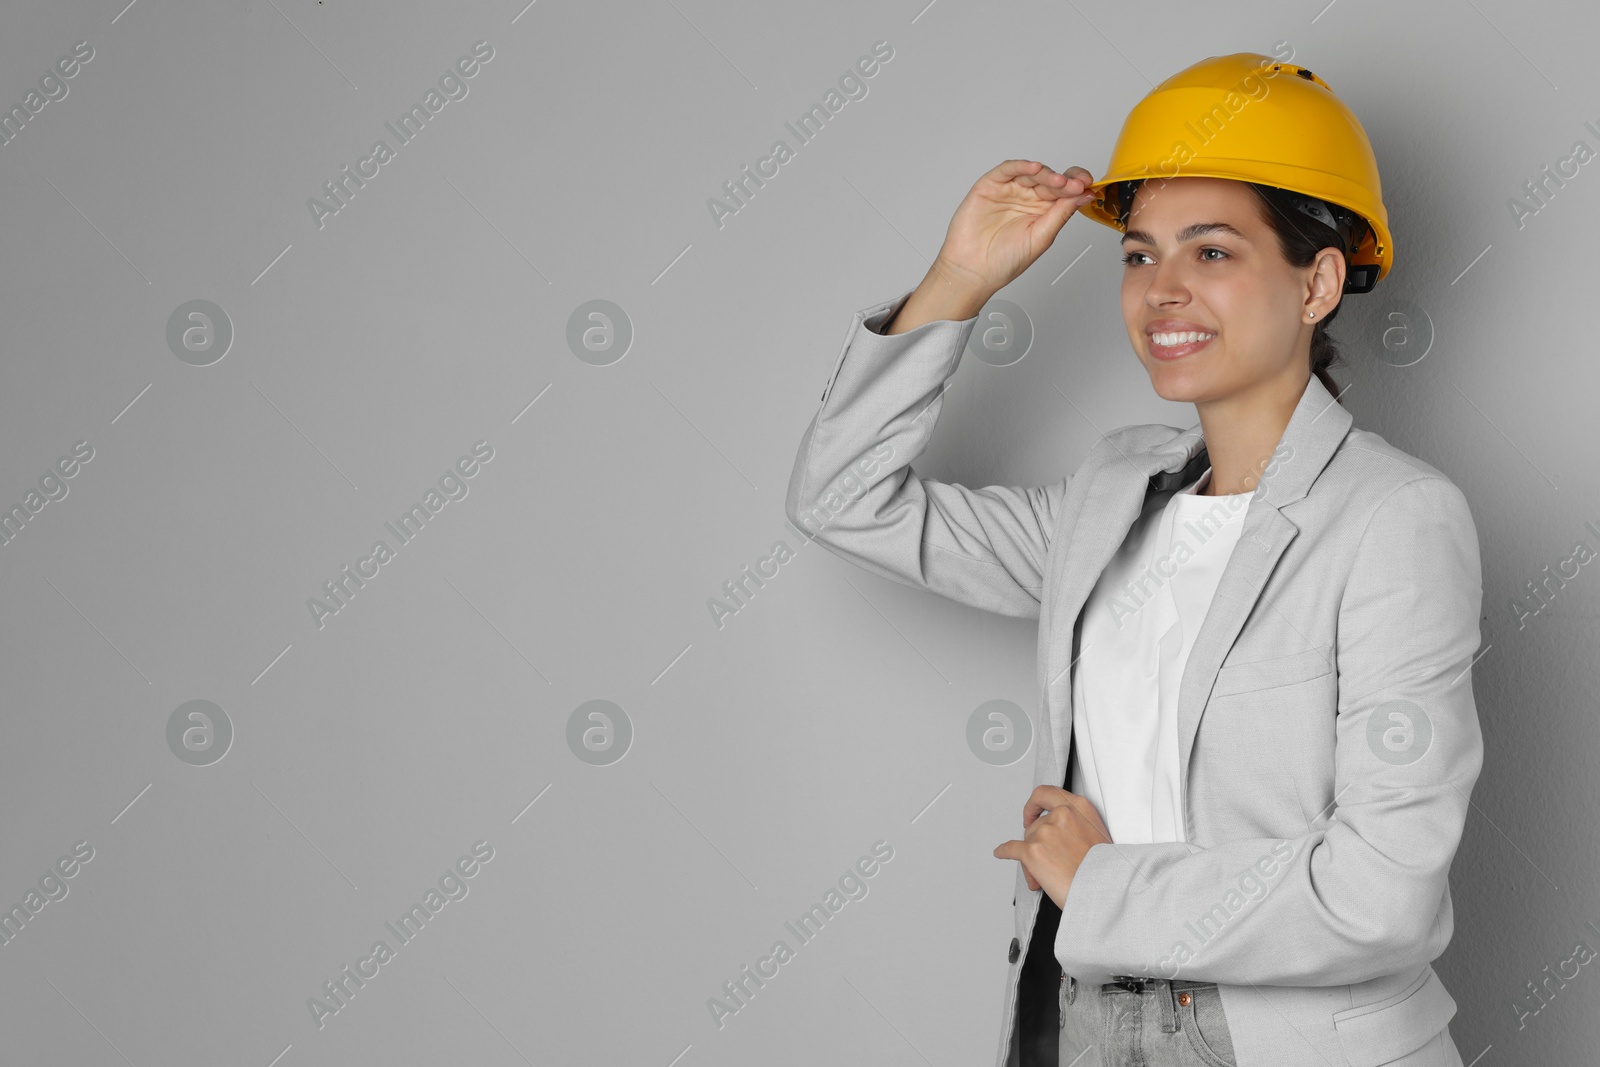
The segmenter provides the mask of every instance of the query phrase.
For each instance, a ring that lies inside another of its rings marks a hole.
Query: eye
[[[1215,252],[1222,258],[1231,258],[1230,254],[1220,248],[1212,246],[1208,246],[1199,250],[1204,262],[1219,262],[1219,259],[1205,259],[1205,254],[1209,252]],[[1135,261],[1135,257],[1143,256],[1147,254],[1137,251],[1131,251],[1124,254],[1121,258],[1121,262],[1126,266],[1143,265]]]

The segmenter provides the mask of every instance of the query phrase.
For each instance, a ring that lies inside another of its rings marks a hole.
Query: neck
[[[1211,401],[1195,402],[1211,468],[1211,475],[1202,495],[1213,496],[1252,492],[1260,481],[1309,381],[1302,379],[1296,384],[1292,381],[1264,381],[1249,390]]]

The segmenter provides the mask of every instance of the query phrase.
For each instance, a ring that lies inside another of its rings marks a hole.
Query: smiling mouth
[[[1207,333],[1198,331],[1176,332],[1158,331],[1147,336],[1152,354],[1158,359],[1169,360],[1182,358],[1205,347],[1217,336],[1213,333]],[[1163,343],[1159,339],[1163,339],[1173,343]]]

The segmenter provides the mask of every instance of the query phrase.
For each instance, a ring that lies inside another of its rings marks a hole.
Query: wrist
[[[937,257],[930,267],[926,280],[930,286],[930,295],[936,297],[941,305],[953,309],[952,318],[963,319],[974,317],[998,290],[987,284],[964,268],[955,266]]]

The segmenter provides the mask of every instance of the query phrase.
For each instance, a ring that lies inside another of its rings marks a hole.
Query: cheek
[[[1138,324],[1143,321],[1145,313],[1145,284],[1132,274],[1126,271],[1121,283],[1120,296],[1121,311],[1131,333],[1136,330]]]
[[[1291,327],[1297,291],[1291,282],[1276,275],[1242,269],[1209,279],[1204,296],[1223,323],[1234,323],[1239,330],[1247,330],[1257,336],[1280,333],[1279,323],[1289,314]]]
[[[1247,348],[1263,336],[1262,327],[1268,321],[1262,292],[1240,278],[1214,278],[1195,290],[1195,302],[1203,305],[1212,321],[1216,322],[1226,338],[1230,349]]]
[[[1123,277],[1122,290],[1122,322],[1128,332],[1128,339],[1134,342],[1134,347],[1138,348],[1138,336],[1144,317],[1144,290]]]

